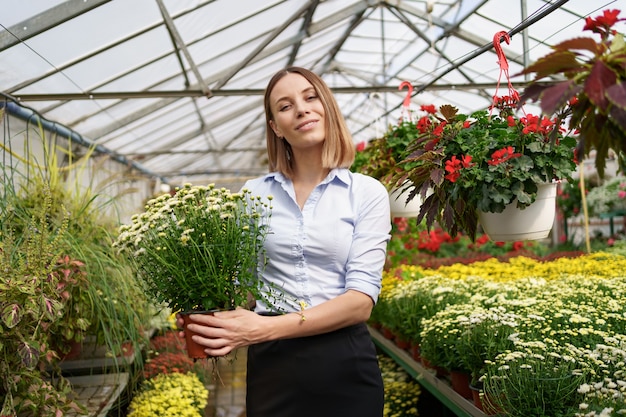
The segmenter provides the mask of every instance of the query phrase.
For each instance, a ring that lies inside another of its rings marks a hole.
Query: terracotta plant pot
[[[395,337],[392,331],[388,328],[384,326],[383,325],[381,329],[381,333],[386,339],[393,340],[394,340],[394,336]]]
[[[420,362],[421,364],[421,348],[419,344],[420,343],[413,343],[410,348],[410,352],[412,357],[416,362]]]
[[[466,399],[472,399],[473,397],[472,391],[470,388],[470,383],[471,377],[468,372],[462,371],[450,370],[450,380],[453,390]]]
[[[448,375],[449,373],[447,370],[439,366],[434,365],[427,359],[423,357],[421,357],[421,361],[423,366],[428,369],[432,370],[435,372],[435,376],[439,378],[442,378]]]
[[[75,360],[81,356],[83,348],[82,342],[74,341],[66,342],[70,349],[65,353],[59,353],[60,359],[63,361]]]
[[[211,357],[204,350],[206,347],[197,343],[191,338],[198,333],[188,330],[187,329],[187,324],[193,323],[189,316],[193,314],[206,314],[210,315],[219,310],[211,310],[209,311],[197,311],[180,313],[183,320],[183,328],[185,336],[186,346],[187,352],[189,357],[195,359],[201,359]]]
[[[491,401],[488,395],[482,391],[482,383],[478,383],[476,386],[470,383],[469,387],[471,391],[472,395],[473,402],[476,407],[487,415],[495,415],[501,412],[500,408]]]
[[[410,343],[408,340],[404,339],[401,337],[396,336],[394,341],[397,347],[403,350],[408,350],[410,347]]]

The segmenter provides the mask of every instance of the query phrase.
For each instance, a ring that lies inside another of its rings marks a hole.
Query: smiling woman
[[[244,187],[262,198],[273,196],[272,217],[264,247],[266,252],[261,280],[267,289],[280,288],[283,298],[268,301],[257,300],[254,312],[241,309],[216,313],[212,316],[193,316],[197,324],[188,327],[199,334],[195,339],[206,347],[205,351],[212,355],[223,355],[239,347],[248,346],[246,412],[249,417],[270,416],[274,417],[311,416],[342,417],[348,415],[379,417],[383,414],[383,386],[375,349],[365,324],[378,297],[390,228],[389,200],[385,187],[373,178],[347,170],[354,158],[354,145],[334,98],[325,83],[315,74],[305,69],[293,67],[280,71],[270,80],[265,96],[268,154],[273,173],[246,182]]]

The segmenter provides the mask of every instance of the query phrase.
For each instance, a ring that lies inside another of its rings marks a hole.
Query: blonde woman
[[[194,339],[205,346],[207,354],[221,356],[241,347],[248,346],[247,371],[247,417],[381,417],[383,408],[383,387],[375,349],[365,324],[378,297],[390,228],[389,198],[385,187],[375,179],[348,171],[354,159],[354,143],[333,95],[321,78],[307,69],[292,66],[279,72],[270,80],[265,93],[265,105],[270,173],[245,184],[253,195],[273,196],[270,231],[265,242],[266,262],[261,279],[270,287],[279,288],[284,295],[273,306],[257,301],[254,311],[242,309],[217,313],[213,316],[193,315],[196,324],[189,328],[201,334]]]

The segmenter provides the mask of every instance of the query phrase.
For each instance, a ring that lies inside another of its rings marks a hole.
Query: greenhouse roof
[[[398,89],[403,80],[413,84],[411,108],[418,111],[421,104],[452,104],[467,112],[488,107],[501,74],[492,40],[501,30],[511,34],[510,44],[503,44],[512,76],[549,51],[550,45],[582,34],[585,16],[595,16],[607,8],[625,10],[626,0],[613,1],[565,0],[399,0],[393,1],[315,0],[27,0],[5,8],[0,16],[0,86],[8,111],[30,121],[35,118],[98,147],[98,152],[108,153],[141,172],[173,184],[255,176],[267,171],[262,93],[269,78],[278,70],[292,64],[309,68],[321,75],[334,91],[357,144],[381,136],[389,124],[398,122],[408,89]],[[515,85],[523,86],[524,77],[514,76]],[[499,88],[506,94],[506,81]]]

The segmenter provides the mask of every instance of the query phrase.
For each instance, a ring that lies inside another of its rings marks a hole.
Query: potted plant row
[[[521,257],[508,262],[486,261],[461,266],[457,265],[430,270],[408,265],[393,273],[386,274],[382,293],[372,318],[420,346],[421,362],[446,369],[450,372],[461,371],[469,374],[474,385],[482,385],[481,400],[488,396],[491,404],[484,411],[519,416],[572,415],[588,400],[587,393],[592,392],[594,407],[609,407],[626,408],[621,396],[600,398],[592,388],[604,384],[605,388],[619,391],[624,376],[623,369],[626,324],[623,299],[626,295],[626,280],[617,272],[626,266],[626,257],[604,252],[546,262],[535,261]],[[452,376],[440,377],[446,380]]]

